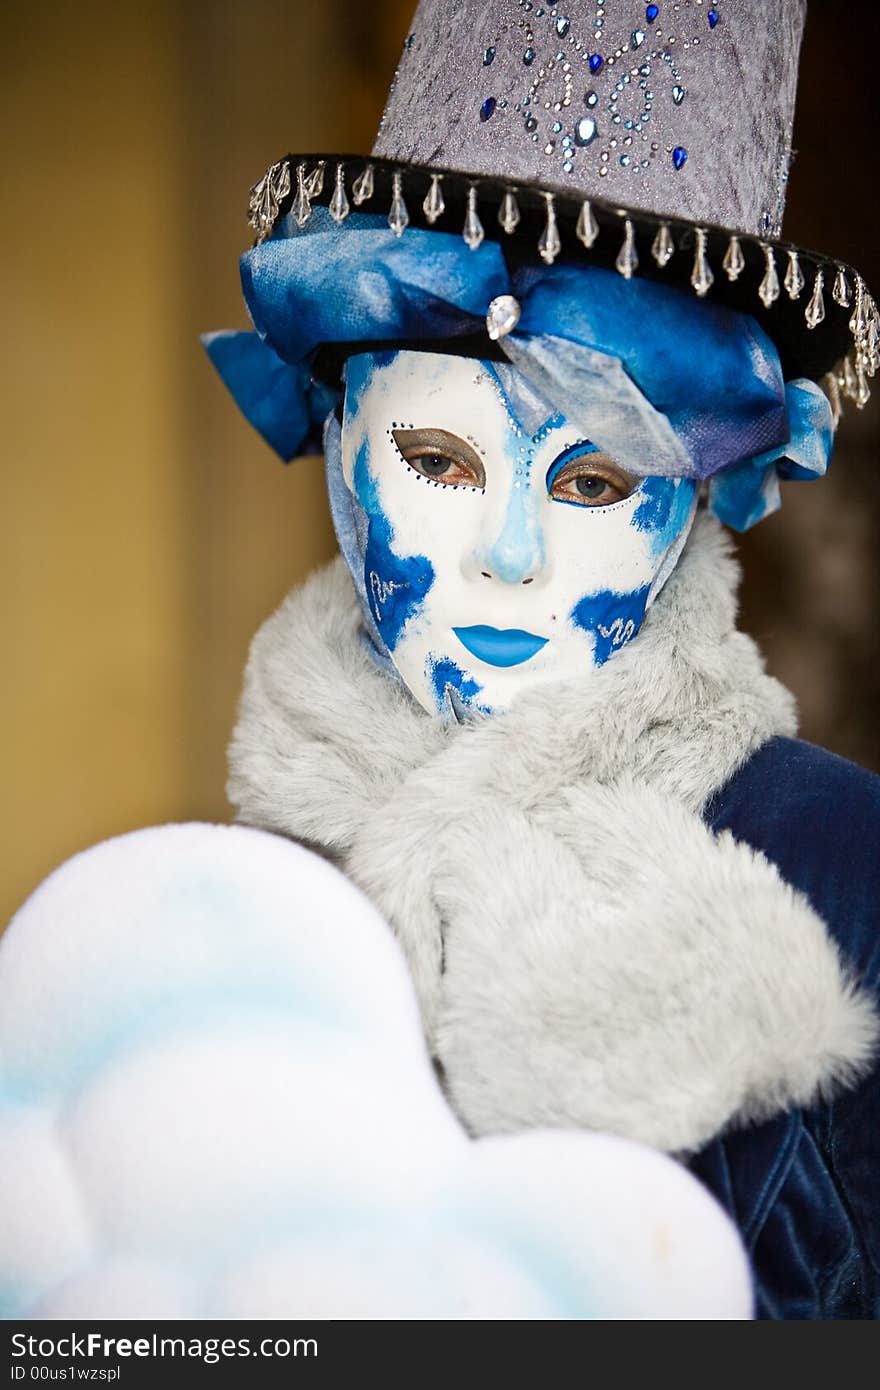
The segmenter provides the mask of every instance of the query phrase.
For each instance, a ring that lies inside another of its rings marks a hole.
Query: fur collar
[[[339,558],[289,596],[253,641],[230,759],[229,793],[241,821],[295,837],[334,859],[373,898],[394,928],[410,962],[430,1046],[443,1065],[453,1104],[476,1133],[542,1124],[600,1127],[679,1152],[704,1142],[730,1122],[809,1100],[866,1063],[874,1028],[869,1008],[847,983],[823,924],[759,854],[707,830],[698,815],[705,802],[769,736],[796,731],[792,697],[766,673],[753,641],[735,630],[738,567],[720,525],[704,514],[637,638],[582,683],[570,682],[529,692],[505,715],[452,726],[431,717],[376,667],[362,644],[360,611],[347,570]]]
[[[641,634],[583,683],[563,683],[528,694],[507,715],[451,727],[426,713],[373,663],[361,638],[361,616],[347,569],[339,557],[292,592],[257,634],[251,648],[237,726],[231,743],[229,795],[241,819],[315,843],[334,855],[345,854],[364,819],[407,775],[461,744],[470,767],[483,764],[501,794],[527,807],[553,799],[563,787],[586,780],[606,782],[626,771],[663,788],[696,811],[769,736],[796,732],[794,700],[765,670],[754,641],[734,628],[739,569],[726,534],[709,515],[699,517],[680,562],[648,613]],[[304,775],[313,754],[320,762],[319,786]]]

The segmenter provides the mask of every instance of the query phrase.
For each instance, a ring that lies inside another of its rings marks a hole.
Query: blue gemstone
[[[595,106],[599,99],[595,92],[584,92],[584,100],[588,106]]]
[[[530,47],[527,47],[523,55],[523,61],[526,66],[530,66],[534,62],[535,54],[534,50]]]
[[[495,97],[489,96],[482,102],[480,110],[480,120],[484,122],[490,119],[496,108],[497,103]]]
[[[680,170],[684,165],[688,157],[688,152],[686,148],[679,146],[674,149],[672,153],[672,157],[675,169]]]
[[[591,72],[595,73],[599,71],[603,65],[604,59],[600,54],[596,53],[589,56],[589,67]]]
[[[486,66],[490,65],[496,56],[496,50],[494,47],[490,47],[485,50],[483,58],[483,64]]]
[[[657,18],[659,11],[659,7],[655,4],[649,4],[646,8],[646,20],[650,25]]]
[[[710,28],[714,28],[718,22],[719,16],[717,10],[712,9],[707,12],[707,18]]]
[[[561,37],[567,33],[570,27],[570,20],[564,16],[557,19],[556,24],[556,32]]]

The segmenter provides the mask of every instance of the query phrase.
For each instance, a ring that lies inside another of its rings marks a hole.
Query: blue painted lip
[[[547,640],[525,631],[517,629],[500,630],[485,624],[466,627],[458,627],[451,629],[464,647],[481,661],[499,667],[510,667],[527,661],[546,645]]]

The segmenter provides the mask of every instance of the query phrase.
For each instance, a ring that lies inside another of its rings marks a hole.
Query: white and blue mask
[[[680,554],[695,513],[698,483],[692,478],[651,476],[633,476],[602,445],[602,393],[596,398],[594,439],[544,402],[512,366],[432,353],[393,351],[354,355],[347,364],[343,425],[331,424],[326,441],[333,510],[343,551],[355,578],[374,645],[425,709],[434,714],[505,711],[519,694],[545,682],[589,677],[638,634],[646,613]],[[579,402],[579,421],[590,412]]]

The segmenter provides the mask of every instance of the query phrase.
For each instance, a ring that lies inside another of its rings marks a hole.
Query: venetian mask
[[[695,512],[697,484],[692,479],[651,476],[649,458],[640,477],[629,471],[536,394],[511,365],[424,352],[393,351],[355,355],[348,360],[341,448],[342,472],[357,522],[358,544],[343,545],[376,638],[416,700],[431,713],[505,711],[520,693],[542,683],[566,679],[586,679],[638,634],[647,610],[677,560]]]

